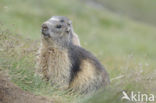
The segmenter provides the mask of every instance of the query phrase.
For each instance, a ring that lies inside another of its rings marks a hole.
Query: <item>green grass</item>
[[[23,89],[31,92],[37,95],[42,95],[55,100],[59,102],[63,102],[71,103],[75,102],[94,103],[122,103],[121,98],[122,94],[120,93],[124,90],[129,91],[139,91],[145,93],[152,93],[156,95],[156,80],[155,72],[156,63],[155,65],[156,57],[156,49],[154,46],[156,43],[155,39],[156,37],[156,32],[155,27],[138,22],[130,20],[126,18],[118,16],[107,11],[102,9],[94,8],[82,2],[83,1],[63,0],[64,1],[58,0],[18,0],[13,1],[7,0],[0,0],[0,5],[0,68],[9,72],[9,74],[13,82]],[[40,27],[42,23],[53,15],[63,15],[69,17],[73,22],[75,32],[79,35],[82,46],[93,53],[102,63],[106,68],[110,75],[112,82],[110,86],[103,91],[96,94],[95,96],[83,98],[75,94],[73,95],[68,94],[63,91],[58,90],[54,87],[52,87],[44,81],[38,77],[34,76],[35,66],[35,54],[39,46],[40,32]],[[117,79],[113,79],[119,76],[124,76],[123,78]]]

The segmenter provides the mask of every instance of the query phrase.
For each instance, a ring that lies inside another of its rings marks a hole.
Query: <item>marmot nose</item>
[[[48,31],[48,25],[44,23],[43,25],[42,23],[42,34],[46,36],[49,34]]]
[[[48,28],[47,24],[42,24],[42,29],[43,31],[47,31],[48,29]]]

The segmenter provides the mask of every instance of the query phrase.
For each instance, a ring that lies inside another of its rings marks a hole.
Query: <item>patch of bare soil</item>
[[[0,103],[53,103],[53,102],[49,100],[44,97],[38,96],[36,96],[28,92],[24,91],[18,87],[14,84],[10,82],[8,78],[0,73]]]

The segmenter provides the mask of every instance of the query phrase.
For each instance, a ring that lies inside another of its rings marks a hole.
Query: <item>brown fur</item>
[[[81,65],[80,67],[82,71],[80,71],[72,82],[72,84],[71,82],[69,88],[71,88],[75,91],[77,91],[81,93],[86,93],[97,90],[97,88],[98,88],[102,85],[104,86],[105,81],[104,83],[103,79],[104,79],[102,76],[104,75],[100,73],[97,73],[95,65],[93,65],[93,63],[89,60],[83,60]],[[107,76],[105,79],[107,80],[108,78]],[[106,73],[105,77],[107,75]]]
[[[39,51],[40,53],[39,57],[38,58],[39,62],[38,63],[38,68],[41,68],[38,71],[38,73],[42,74],[42,77],[52,82],[52,84],[54,84],[58,86],[60,86],[65,85],[62,87],[67,87],[69,85],[70,71],[69,73],[70,69],[69,71],[71,65],[69,61],[67,50],[62,50],[58,48],[54,48],[49,46],[45,44],[42,44],[42,45]],[[43,39],[42,43],[45,43]]]
[[[95,69],[94,65],[93,65],[87,60],[83,60],[81,66],[79,67],[83,70],[81,71],[80,71],[70,85],[70,88],[72,88],[76,90],[81,90],[84,91],[81,89],[85,89],[83,90],[87,89],[84,87],[89,87],[87,85],[89,84],[90,80],[94,79],[96,77],[95,75],[95,71],[94,67]]]

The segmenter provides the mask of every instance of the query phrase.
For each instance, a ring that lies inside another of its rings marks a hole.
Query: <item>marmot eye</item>
[[[62,26],[61,25],[57,25],[56,28],[60,29]]]
[[[61,21],[60,19],[60,22],[64,22],[63,18]]]

